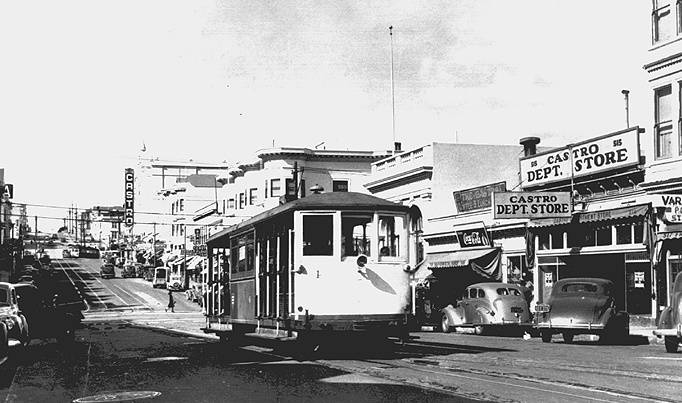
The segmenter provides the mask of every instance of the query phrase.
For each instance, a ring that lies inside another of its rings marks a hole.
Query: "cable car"
[[[207,242],[209,264],[202,280],[207,324],[203,331],[220,335],[221,340],[237,339],[245,334],[297,339],[315,339],[327,334],[356,333],[405,337],[411,313],[410,276],[415,258],[410,251],[409,208],[371,195],[349,192],[333,192],[312,195],[283,204],[211,236]]]

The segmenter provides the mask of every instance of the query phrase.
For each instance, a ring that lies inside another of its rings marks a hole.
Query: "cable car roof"
[[[353,192],[328,192],[330,193],[313,194],[272,208],[240,223],[225,229],[213,235],[207,240],[207,244],[212,243],[228,234],[252,227],[257,223],[290,212],[304,210],[373,210],[407,212],[410,207],[396,203],[368,194]]]

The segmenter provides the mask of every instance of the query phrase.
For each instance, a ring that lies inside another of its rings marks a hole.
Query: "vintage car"
[[[457,301],[456,306],[448,305],[442,309],[441,331],[449,332],[458,327],[473,327],[475,334],[481,334],[493,327],[507,327],[521,330],[532,327],[531,317],[527,303],[519,286],[512,284],[492,282],[475,284],[466,288],[462,296],[461,300]]]
[[[33,339],[47,339],[54,338],[62,344],[68,343],[74,340],[75,331],[83,318],[81,311],[83,307],[82,301],[67,302],[61,301],[56,294],[46,300],[37,287],[30,284],[15,284],[19,310],[25,317],[28,324],[28,335],[29,341]]]
[[[113,264],[106,263],[108,264],[103,264],[101,267],[100,274],[102,279],[110,278],[114,278],[115,276],[115,268]]]
[[[30,342],[28,322],[26,318],[22,313],[19,307],[16,289],[14,284],[4,282],[0,282],[0,333],[7,336],[0,341],[4,344],[0,345],[0,350],[6,351],[9,339],[13,339],[19,342],[22,346],[26,346]]]
[[[543,342],[551,342],[552,335],[561,333],[565,343],[571,343],[576,334],[590,334],[599,335],[601,341],[610,340],[614,342],[626,339],[629,334],[629,315],[625,312],[617,310],[613,294],[613,283],[609,280],[597,278],[565,278],[557,281],[554,285],[547,303],[537,303],[536,308],[536,327],[540,334]]]
[[[121,273],[121,277],[126,278],[132,277],[136,277],[136,269],[134,264],[132,263],[126,263],[123,267]]]
[[[663,310],[659,319],[657,328],[653,333],[658,337],[664,337],[666,351],[672,353],[677,352],[680,342],[682,342],[682,273],[678,273],[675,279],[670,298],[670,305]]]

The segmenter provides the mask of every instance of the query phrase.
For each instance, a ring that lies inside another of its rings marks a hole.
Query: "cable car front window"
[[[380,257],[400,257],[402,248],[401,241],[404,230],[404,221],[403,217],[397,216],[387,216],[383,215],[379,217],[379,253]]]
[[[363,254],[371,257],[371,239],[374,229],[373,220],[373,216],[368,214],[363,215],[357,214],[342,214],[342,257],[349,256],[358,256]]]
[[[307,215],[303,216],[303,256],[333,256],[333,215]]]

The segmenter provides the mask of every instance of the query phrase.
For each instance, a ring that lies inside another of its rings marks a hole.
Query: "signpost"
[[[572,213],[570,193],[566,192],[495,192],[493,195],[493,213],[495,219],[545,218],[570,217]]]

